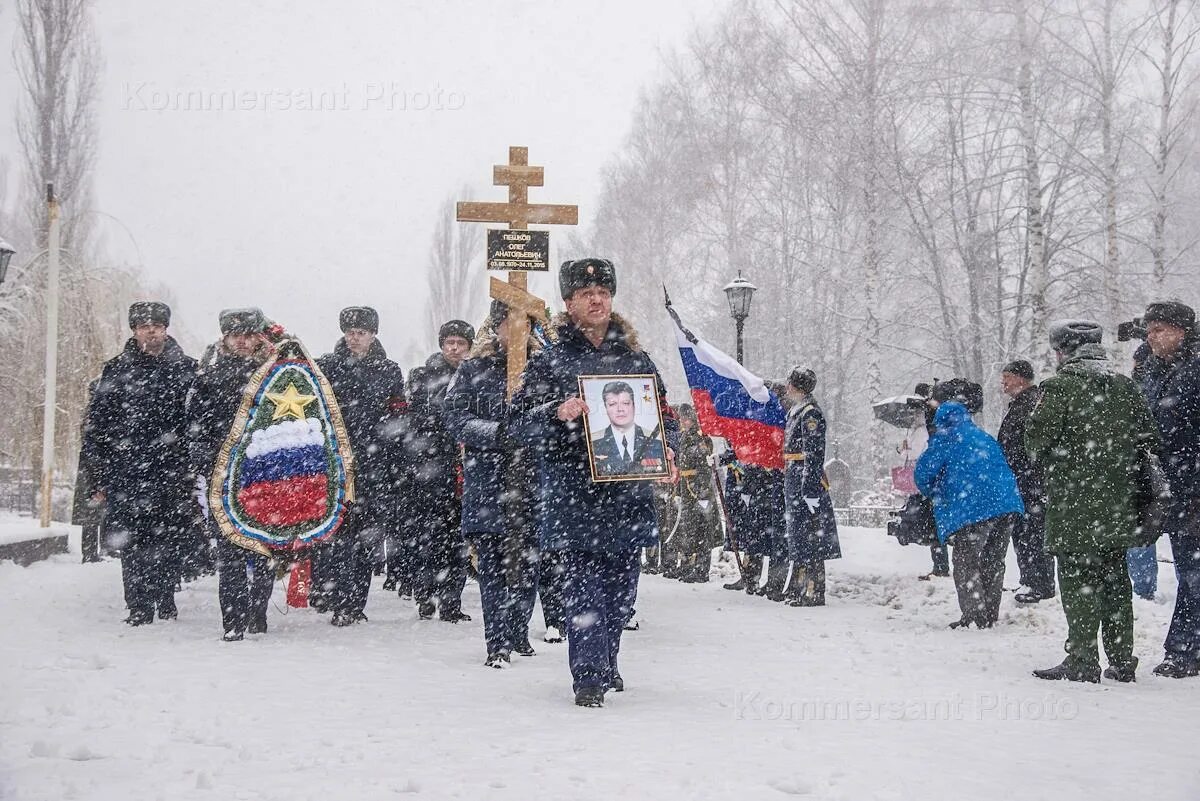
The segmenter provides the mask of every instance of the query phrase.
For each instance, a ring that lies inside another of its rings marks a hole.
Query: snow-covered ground
[[[52,537],[59,537],[79,530],[66,524],[55,522],[47,529],[40,528],[35,520],[0,511],[0,545],[7,545],[37,539]]]
[[[844,530],[845,559],[830,564],[830,607],[800,610],[722,590],[719,583],[688,585],[645,576],[639,601],[641,631],[626,634],[621,667],[629,689],[598,710],[573,706],[564,646],[534,642],[539,654],[502,672],[484,668],[477,587],[469,584],[466,608],[476,619],[460,626],[418,620],[412,605],[374,587],[365,625],[339,630],[308,609],[286,612],[277,586],[268,634],[230,645],[220,641],[215,579],[189,584],[179,598],[180,620],[137,629],[125,627],[117,562],[82,566],[66,555],[25,568],[0,564],[0,799],[367,800],[379,799],[765,799],[797,796],[818,799],[1192,799],[1200,797],[1200,681],[1153,678],[1174,595],[1172,567],[1160,563],[1161,593],[1156,603],[1135,600],[1141,669],[1136,686],[1038,682],[1028,672],[1060,661],[1065,622],[1058,602],[1018,610],[1008,594],[995,631],[948,631],[957,609],[950,580],[915,581],[929,567],[926,549],[898,547],[878,530]]]

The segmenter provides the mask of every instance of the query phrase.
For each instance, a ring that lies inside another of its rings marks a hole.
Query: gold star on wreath
[[[293,384],[289,384],[283,393],[266,393],[266,397],[275,404],[272,421],[288,417],[294,417],[298,419],[305,419],[305,407],[317,399],[314,395],[301,395]]]

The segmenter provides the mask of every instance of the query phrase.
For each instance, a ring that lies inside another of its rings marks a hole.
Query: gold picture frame
[[[585,436],[592,481],[598,483],[621,481],[646,481],[659,480],[670,475],[667,444],[662,416],[657,377],[652,374],[628,375],[586,375],[578,377],[580,396],[592,411],[584,414]],[[604,424],[593,429],[592,417],[597,417]],[[629,401],[624,401],[623,396],[628,393]]]

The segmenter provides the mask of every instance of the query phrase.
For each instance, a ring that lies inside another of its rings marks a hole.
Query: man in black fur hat
[[[120,552],[128,625],[136,626],[153,623],[156,610],[160,619],[177,618],[174,595],[187,538],[193,536],[189,473],[185,439],[185,401],[196,374],[196,364],[167,332],[172,312],[165,303],[150,301],[133,303],[127,317],[132,334],[121,353],[106,363],[89,402],[83,436],[82,460],[90,467],[95,484],[94,499],[107,505],[106,544]]]
[[[559,271],[560,289],[567,311],[552,322],[558,339],[530,359],[520,390],[513,397],[510,410],[511,434],[535,451],[538,464],[538,524],[541,547],[561,551],[565,574],[564,603],[575,704],[587,707],[603,706],[606,691],[625,689],[617,662],[623,628],[632,616],[640,570],[640,549],[656,544],[658,536],[652,487],[644,481],[592,482],[583,413],[601,415],[601,409],[589,409],[578,389],[580,375],[655,375],[666,437],[672,448],[678,445],[678,422],[666,401],[666,392],[653,360],[642,348],[632,325],[611,310],[616,287],[615,267],[608,260],[592,258],[564,262]],[[674,450],[666,454],[674,474]]]
[[[446,391],[452,377],[471,349],[475,336],[474,328],[463,320],[451,320],[439,327],[439,351],[410,373],[408,416],[409,428],[405,438],[405,452],[413,500],[410,519],[403,528],[416,532],[415,555],[416,564],[414,593],[420,619],[430,619],[436,610],[441,620],[454,623],[471,620],[461,609],[461,598],[467,577],[468,550],[461,531],[461,500],[458,483],[460,463],[458,442],[447,431],[442,415]]]
[[[338,321],[343,335],[332,352],[321,357],[317,363],[331,385],[348,432],[355,459],[356,502],[349,523],[338,532],[334,543],[315,555],[313,585],[319,588],[320,608],[333,611],[332,624],[340,627],[366,621],[365,608],[371,579],[373,556],[381,547],[393,523],[396,483],[393,442],[402,435],[400,414],[406,406],[402,369],[388,357],[378,338],[379,314],[371,307],[357,306],[341,310]]]

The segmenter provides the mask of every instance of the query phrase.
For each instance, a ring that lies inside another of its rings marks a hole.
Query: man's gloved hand
[[[195,499],[199,505],[205,520],[210,519],[210,511],[208,503],[208,485],[206,477],[202,475],[197,475],[194,493]]]

